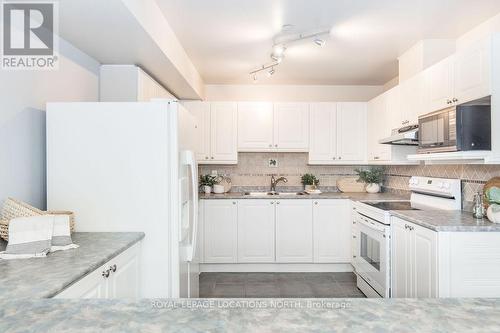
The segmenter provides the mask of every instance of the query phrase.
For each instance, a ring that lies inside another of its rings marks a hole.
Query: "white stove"
[[[364,201],[353,203],[353,236],[355,241],[353,259],[353,264],[357,278],[357,286],[369,297],[390,297],[390,233],[391,211],[428,209],[461,210],[461,183],[459,179],[451,179],[420,177],[412,177],[409,181],[409,186],[412,193],[410,200]]]

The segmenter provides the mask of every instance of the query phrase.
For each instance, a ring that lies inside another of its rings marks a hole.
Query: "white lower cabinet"
[[[59,293],[54,298],[68,299],[69,298],[95,298],[110,299],[114,298],[129,299],[140,297],[139,259],[140,255],[140,243],[137,243],[120,254]]]
[[[313,260],[313,232],[312,227],[313,223],[312,204],[312,200],[295,200],[278,200],[276,203],[276,262],[289,263],[311,263]]]
[[[351,200],[339,199],[321,199],[317,200],[303,199],[277,199],[201,200],[200,207],[200,229],[202,233],[201,242],[203,248],[201,262],[207,264],[258,263],[292,263],[343,264],[350,263],[352,255],[351,212]]]
[[[204,261],[208,263],[237,263],[237,210],[238,212],[237,202],[233,200],[205,200],[204,203],[204,248]]]
[[[392,217],[392,229],[392,297],[413,298],[433,298],[438,296],[437,259],[437,251],[438,233],[431,230],[397,218]]]
[[[237,241],[238,263],[254,263],[275,262],[275,200],[240,200],[238,203],[238,214],[237,223],[238,233]]]
[[[314,263],[329,263],[333,262],[340,263],[347,263],[351,262],[352,251],[351,246],[351,207],[350,200],[315,200],[313,203],[313,227],[314,249]]]

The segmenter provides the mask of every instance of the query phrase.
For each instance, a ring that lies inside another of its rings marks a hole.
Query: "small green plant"
[[[200,175],[199,186],[209,186],[211,187],[218,183],[217,181],[217,177],[213,175]]]
[[[314,175],[310,174],[304,174],[301,178],[301,183],[304,185],[316,185],[316,187],[319,183],[319,180]]]
[[[369,184],[379,184],[382,182],[384,174],[384,168],[371,168],[366,170],[356,169],[355,170],[359,177],[358,182],[363,182]]]

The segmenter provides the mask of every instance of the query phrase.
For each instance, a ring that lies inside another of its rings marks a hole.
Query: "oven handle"
[[[359,213],[358,214],[358,221],[363,225],[371,230],[375,231],[383,235],[385,234],[385,227],[381,227],[381,224]]]

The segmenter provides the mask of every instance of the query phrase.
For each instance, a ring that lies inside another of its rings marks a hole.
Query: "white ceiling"
[[[288,48],[285,59],[271,78],[263,76],[258,82],[264,84],[381,85],[398,75],[397,57],[419,40],[429,38],[455,38],[482,22],[500,12],[500,0],[277,0],[157,0],[165,16],[196,67],[207,84],[244,84],[252,82],[248,72],[268,62],[273,36],[279,32],[283,24],[293,24],[296,30],[304,31],[320,28],[332,29],[325,46],[321,49],[310,42],[302,42]]]

